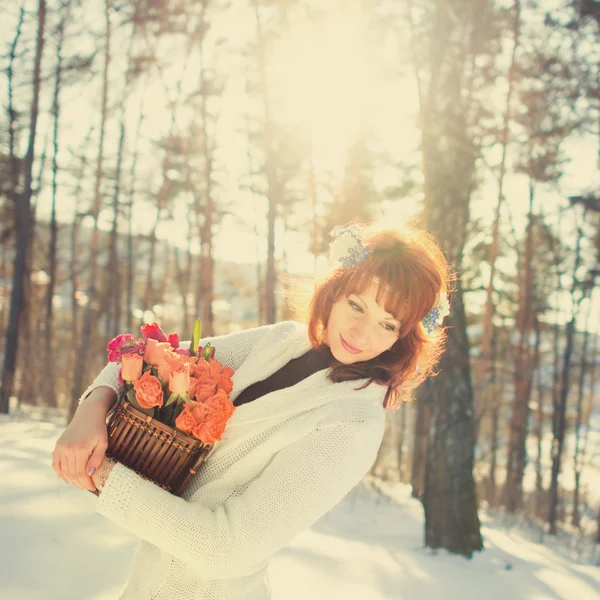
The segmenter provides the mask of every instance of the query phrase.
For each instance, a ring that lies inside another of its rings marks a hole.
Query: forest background
[[[153,320],[185,337],[198,314],[208,336],[293,317],[292,307],[285,300],[291,279],[308,283],[325,268],[331,228],[354,219],[417,224],[432,231],[460,275],[453,297],[448,346],[437,376],[420,388],[416,399],[390,414],[385,439],[373,474],[409,483],[425,509],[427,544],[469,556],[482,545],[476,508],[482,503],[539,521],[552,536],[564,527],[600,544],[600,492],[595,458],[600,448],[598,345],[600,322],[600,3],[596,1],[392,0],[318,2],[313,0],[53,0],[0,2],[0,95],[3,105],[0,121],[0,414],[22,403],[62,410],[69,419],[82,392],[105,361],[104,347],[113,336]]]

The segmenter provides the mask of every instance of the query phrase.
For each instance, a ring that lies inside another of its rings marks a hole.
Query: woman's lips
[[[359,349],[354,347],[347,343],[341,335],[340,334],[340,339],[343,346],[345,350],[353,354],[357,354],[362,352],[363,351]]]

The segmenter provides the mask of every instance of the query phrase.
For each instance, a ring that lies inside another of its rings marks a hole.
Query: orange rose
[[[219,390],[223,390],[226,394],[228,394],[232,391],[233,387],[233,383],[230,377],[229,377],[224,373],[222,373],[220,379],[218,386]]]
[[[192,374],[194,377],[200,380],[205,379],[211,377],[212,373],[211,368],[209,364],[204,358],[200,358],[194,367]]]
[[[201,441],[205,444],[209,445],[213,444],[221,439],[225,429],[226,422],[219,418],[215,418],[206,422],[196,425],[192,431],[192,435]]]
[[[216,388],[216,384],[210,380],[206,381],[197,380],[193,391],[194,397],[197,401],[201,402],[215,394]]]
[[[215,393],[219,380],[214,378],[212,369],[208,362],[201,358],[193,369],[193,379],[188,392],[189,396],[201,402]]]
[[[160,407],[163,405],[164,397],[162,387],[159,380],[148,372],[145,372],[139,380],[133,382],[134,389],[136,393],[136,399],[139,405],[143,408],[150,409],[148,408]]]
[[[143,357],[137,353],[131,354],[122,354],[122,369],[121,374],[124,381],[136,381],[142,376],[143,362]]]
[[[202,424],[215,417],[215,411],[213,407],[207,404],[198,402],[194,402],[192,408],[192,412],[196,425]]]
[[[187,394],[190,383],[190,365],[185,363],[181,363],[176,368],[171,371],[169,379],[169,391],[174,394],[179,395]]]
[[[223,418],[227,422],[235,410],[235,407],[225,391],[220,389],[212,396],[205,401],[205,403],[213,408],[216,414]]]
[[[186,403],[183,410],[175,420],[175,427],[190,436],[193,429],[196,424],[192,411],[193,405],[196,403],[190,402],[191,403]]]
[[[171,345],[167,342],[159,342],[154,339],[148,339],[146,345],[143,358],[146,363],[154,366],[158,366],[167,352],[171,352]]]
[[[215,359],[210,358],[209,362],[209,366],[210,365],[213,377],[214,380],[218,383],[220,379],[223,368],[221,363]]]

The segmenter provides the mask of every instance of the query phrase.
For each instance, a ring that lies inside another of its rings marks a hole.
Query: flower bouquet
[[[107,345],[109,361],[120,363],[119,380],[125,390],[108,424],[108,445],[107,454],[175,495],[180,495],[214,443],[221,439],[228,421],[236,409],[229,397],[232,387],[233,370],[214,359],[214,348],[209,345],[200,348],[201,323],[197,318],[189,349],[182,348],[177,334],[166,335],[157,323],[141,326],[141,339],[131,334],[120,334]]]

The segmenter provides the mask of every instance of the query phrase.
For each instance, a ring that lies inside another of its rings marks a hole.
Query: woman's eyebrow
[[[368,311],[368,307],[366,303],[362,297],[358,294],[353,294],[358,298],[359,298],[364,305],[364,306]],[[388,320],[395,321],[399,323],[400,323],[400,321],[392,316],[388,316],[390,317],[385,317],[384,320]]]

